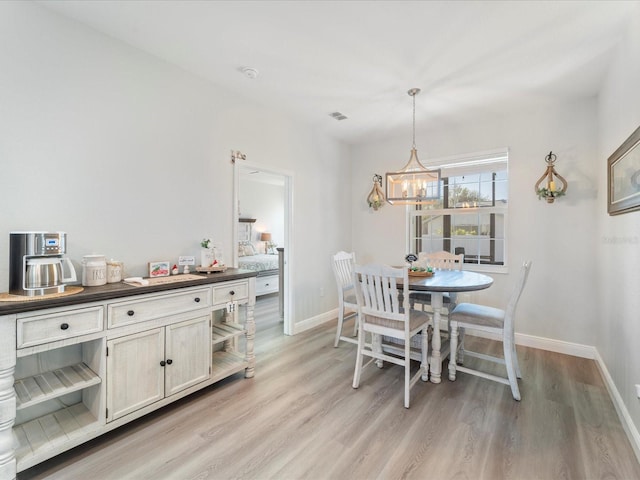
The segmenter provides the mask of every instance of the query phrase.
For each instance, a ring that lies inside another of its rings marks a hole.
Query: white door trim
[[[292,277],[293,240],[293,172],[264,166],[240,160],[234,161],[233,176],[232,241],[232,256],[234,269],[238,267],[237,226],[239,215],[239,202],[240,182],[239,167],[248,168],[270,174],[280,175],[284,177],[284,214],[285,218],[284,239],[284,319],[284,335],[294,335],[294,329],[292,313],[292,297],[291,293]]]

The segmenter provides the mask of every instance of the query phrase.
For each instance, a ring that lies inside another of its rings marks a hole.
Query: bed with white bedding
[[[266,254],[253,254],[255,255],[243,256],[238,257],[238,267],[244,269],[255,271],[257,271],[259,276],[262,276],[266,274],[278,274],[278,255]]]
[[[238,268],[249,270],[257,272],[256,285],[256,296],[279,292],[279,256],[271,254],[263,254],[257,253],[255,246],[250,242],[240,242],[238,248]]]

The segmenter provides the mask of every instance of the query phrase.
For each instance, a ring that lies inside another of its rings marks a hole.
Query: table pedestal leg
[[[433,325],[432,348],[430,367],[430,379],[432,383],[441,383],[442,360],[441,359],[441,344],[440,325],[441,311],[443,304],[443,292],[431,292],[431,305],[433,309]]]

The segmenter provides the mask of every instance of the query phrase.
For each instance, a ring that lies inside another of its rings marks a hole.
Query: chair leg
[[[360,328],[357,343],[357,352],[353,383],[353,388],[358,388],[360,380],[363,364],[364,357],[362,353],[364,346],[364,332]]]
[[[519,379],[523,378],[522,377],[517,354],[515,343],[515,339],[512,339],[513,353],[513,358],[515,369],[516,377]]]
[[[358,332],[359,320],[359,315],[356,314],[354,318],[354,327],[353,334],[354,338],[356,336]]]
[[[515,349],[514,344],[510,338],[505,340],[503,345],[504,351],[504,355],[507,372],[507,374],[511,388],[512,394],[514,399],[518,401],[521,400],[515,366],[514,361]],[[517,358],[515,360],[517,363]]]
[[[449,381],[456,381],[456,366],[458,350],[458,343],[459,331],[457,322],[451,320],[449,321],[450,339],[450,346],[449,371]]]
[[[428,379],[429,366],[428,361],[428,328],[425,328],[421,334],[422,338],[421,351],[421,364],[420,366],[422,370],[422,374],[421,379],[426,382]]]
[[[457,364],[463,365],[464,363],[465,341],[465,329],[463,328],[459,328],[459,338],[458,342],[459,346],[457,354]]]
[[[379,334],[373,334],[372,332],[372,348],[374,352],[378,354],[382,354],[382,336]],[[378,368],[383,368],[383,360],[379,359],[376,359],[376,364]]]
[[[405,338],[404,353],[404,403],[404,407],[408,409],[410,405],[410,386],[411,382],[410,369],[411,364],[410,349],[410,338]]]
[[[344,308],[340,306],[338,314],[338,322],[336,336],[334,344],[334,348],[338,346],[340,339],[341,334],[342,336],[342,331],[344,319]]]

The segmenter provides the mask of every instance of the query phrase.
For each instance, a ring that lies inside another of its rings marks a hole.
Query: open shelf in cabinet
[[[21,470],[36,464],[45,459],[50,458],[52,450],[66,450],[63,445],[75,441],[80,444],[83,438],[89,433],[99,428],[99,423],[97,419],[82,402],[34,419],[17,426],[13,430],[19,444],[16,451],[17,461]]]
[[[245,330],[243,326],[239,324],[228,322],[223,323],[217,323],[213,324],[212,331],[212,343],[216,344],[239,336],[244,334]]]
[[[84,363],[79,363],[74,365],[64,367],[25,378],[16,380],[14,386],[17,398],[16,403],[16,409],[20,410],[51,399],[101,383],[101,378]]]
[[[215,351],[217,352],[213,352],[213,365],[212,376],[216,379],[224,378],[247,367],[247,362],[244,354],[236,352]]]

